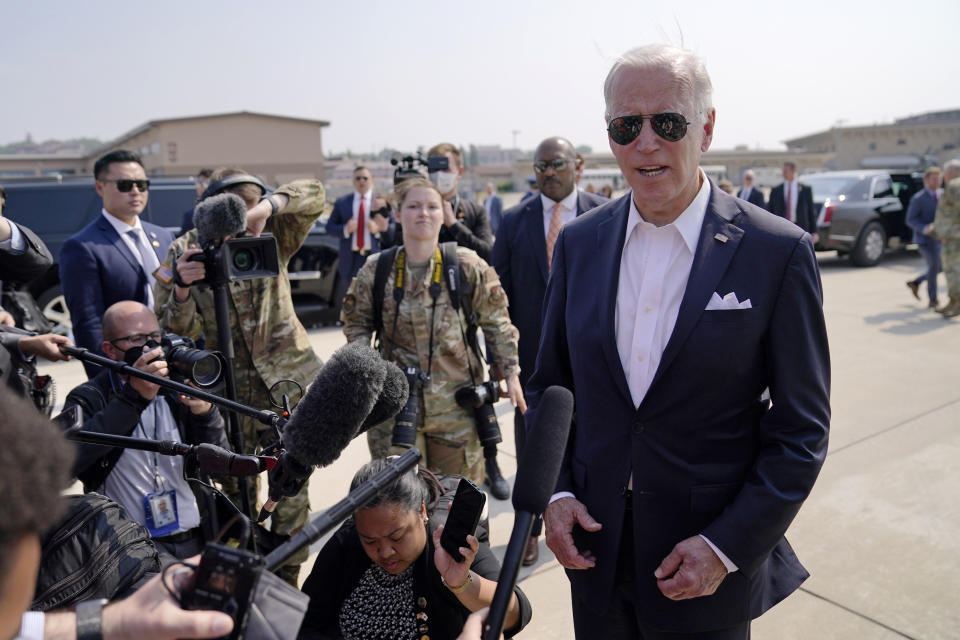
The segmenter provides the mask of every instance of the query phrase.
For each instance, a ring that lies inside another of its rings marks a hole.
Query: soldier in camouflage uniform
[[[433,312],[434,301],[429,291],[436,258],[439,229],[443,219],[442,199],[435,187],[426,179],[412,178],[398,185],[399,197],[398,215],[402,224],[405,267],[404,295],[398,308],[392,294],[396,280],[396,267],[392,268],[386,283],[382,314],[384,328],[380,346],[381,355],[402,368],[413,366],[430,373],[421,390],[416,446],[424,453],[427,467],[439,473],[464,475],[479,484],[483,481],[483,456],[473,412],[456,405],[455,390],[471,384],[471,373],[478,384],[483,378],[482,364],[463,338],[467,320],[452,307],[447,286],[442,284]],[[519,382],[518,331],[511,323],[507,310],[507,300],[496,272],[472,250],[458,246],[457,256],[472,293],[472,306],[497,372],[506,378],[508,395],[515,405],[525,406]],[[385,254],[379,253],[370,256],[352,282],[344,300],[341,316],[347,340],[369,342],[374,332],[373,287],[377,262]],[[391,454],[391,435],[395,421],[391,419],[368,430],[368,443],[373,459]]]
[[[945,306],[936,310],[947,318],[960,315],[960,160],[951,160],[944,165],[944,191],[939,200],[932,229],[934,235],[941,243],[941,265],[947,281],[949,299]]]
[[[316,376],[321,366],[304,328],[295,315],[286,264],[301,245],[325,206],[325,193],[320,181],[302,180],[278,188],[268,199],[258,202],[259,188],[252,184],[241,184],[224,190],[234,191],[246,201],[248,232],[271,232],[277,241],[280,269],[279,276],[228,283],[230,324],[235,354],[234,376],[238,402],[260,409],[273,409],[268,390],[277,381],[291,379],[306,387]],[[163,327],[175,333],[197,339],[202,335],[208,349],[219,350],[214,297],[211,288],[201,284],[184,288],[158,278],[155,293],[157,314]],[[273,532],[286,535],[297,532],[307,521],[310,512],[307,484],[296,497],[286,497],[278,503],[270,521]],[[182,281],[192,283],[203,276],[203,263],[186,261],[197,252],[197,232],[194,228],[171,245],[164,265],[176,265]],[[265,446],[273,440],[271,428],[249,417],[239,417],[239,424],[244,440],[245,453],[253,453],[258,446]],[[292,559],[281,575],[295,586],[299,565],[308,557],[305,549]],[[236,483],[227,481],[224,487],[231,499],[240,504]],[[255,505],[259,480],[257,476],[248,486],[251,505]],[[214,181],[241,170],[227,170],[214,175]]]

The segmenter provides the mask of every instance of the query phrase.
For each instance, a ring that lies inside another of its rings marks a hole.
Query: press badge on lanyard
[[[175,532],[179,527],[179,521],[177,509],[176,492],[169,489],[169,491],[156,491],[148,494],[143,498],[146,524],[151,537],[159,537]]]

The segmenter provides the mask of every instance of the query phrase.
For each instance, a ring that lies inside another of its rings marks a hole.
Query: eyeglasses
[[[354,176],[354,180],[358,180],[358,181],[362,180],[363,181],[367,181],[369,178],[365,176]]]
[[[639,136],[644,120],[649,118],[654,132],[663,139],[672,142],[678,141],[684,137],[690,124],[682,114],[670,112],[651,115],[639,115],[618,117],[610,121],[607,130],[612,140],[619,145],[625,145],[631,143]]]
[[[142,346],[146,344],[148,340],[159,342],[163,335],[163,331],[157,331],[147,334],[134,334],[108,341],[114,346],[119,348],[116,342],[126,341],[135,346]]]
[[[135,185],[140,192],[147,192],[150,185],[150,180],[146,179],[141,180],[123,179],[111,180],[105,179],[100,181],[104,183],[110,182],[115,183],[118,191],[125,193],[130,192]]]
[[[565,170],[571,162],[564,158],[558,158],[548,162],[540,161],[534,163],[534,169],[536,173],[544,174],[549,168],[553,168],[557,172]]]

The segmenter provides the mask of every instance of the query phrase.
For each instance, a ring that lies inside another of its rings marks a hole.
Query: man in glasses
[[[615,62],[605,81],[606,120],[611,149],[631,191],[571,221],[558,232],[547,289],[537,367],[527,387],[528,424],[534,423],[544,389],[555,384],[575,393],[576,415],[554,496],[544,515],[547,541],[571,580],[574,625],[577,638],[749,638],[751,621],[797,588],[807,576],[783,535],[810,491],[825,457],[829,424],[829,359],[819,276],[811,236],[797,226],[719,190],[698,167],[702,154],[710,147],[715,121],[710,79],[702,62],[688,50],[651,44],[628,52]]]
[[[508,298],[511,321],[519,330],[520,383],[524,388],[534,370],[542,323],[541,311],[552,257],[552,251],[561,227],[579,215],[605,202],[605,198],[577,189],[575,182],[577,169],[581,164],[573,145],[565,138],[551,137],[542,141],[535,151],[534,168],[540,195],[521,203],[505,212],[493,249],[493,262]],[[524,447],[526,430],[522,412],[517,409],[513,418],[518,460]],[[523,560],[525,565],[535,564],[538,557],[539,522],[529,541]]]
[[[162,227],[140,220],[140,214],[147,205],[149,184],[140,156],[128,150],[116,150],[103,156],[94,164],[95,188],[103,203],[101,215],[63,244],[59,258],[61,284],[72,321],[76,345],[101,354],[102,333],[101,318],[108,307],[121,300],[134,300],[153,309],[155,274],[174,236]],[[93,377],[101,367],[83,362],[88,377]]]
[[[176,557],[186,558],[202,551],[204,540],[200,526],[201,517],[197,501],[184,476],[184,460],[178,456],[166,456],[150,452],[78,443],[73,475],[83,481],[85,491],[98,491],[124,506],[131,518],[147,527],[155,543]],[[155,440],[171,440],[190,444],[211,443],[229,449],[221,414],[208,402],[164,391],[157,385],[135,377],[103,370],[92,379],[72,390],[66,398],[65,407],[79,405],[83,415],[83,430]],[[168,377],[168,367],[159,344],[163,335],[154,312],[139,302],[123,301],[111,305],[104,314],[102,351],[111,359],[125,362],[136,369],[162,377]]]

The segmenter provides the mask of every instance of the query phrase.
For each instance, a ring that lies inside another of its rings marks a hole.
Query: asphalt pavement
[[[786,535],[811,576],[800,590],[753,623],[753,639],[925,639],[960,638],[960,608],[956,592],[960,582],[960,377],[960,319],[946,320],[926,307],[927,300],[915,301],[904,283],[922,270],[922,260],[914,252],[889,254],[877,268],[857,268],[830,252],[819,255],[832,362],[832,422],[829,454],[815,488]],[[573,637],[567,577],[541,539],[540,561],[533,567],[520,569],[520,584],[533,604],[533,620],[519,638],[550,640]],[[357,438],[330,467],[315,472],[309,485],[314,516],[346,495],[353,472],[369,458],[364,438]],[[502,557],[514,520],[509,501],[489,500],[493,551]],[[504,438],[499,458],[504,474],[512,481],[516,467],[511,407],[503,400],[496,406]],[[80,364],[73,362],[41,366],[42,371],[55,376],[60,400],[84,378]],[[310,329],[311,342],[323,359],[345,342],[339,328]],[[322,541],[314,544],[300,579],[306,576]]]

